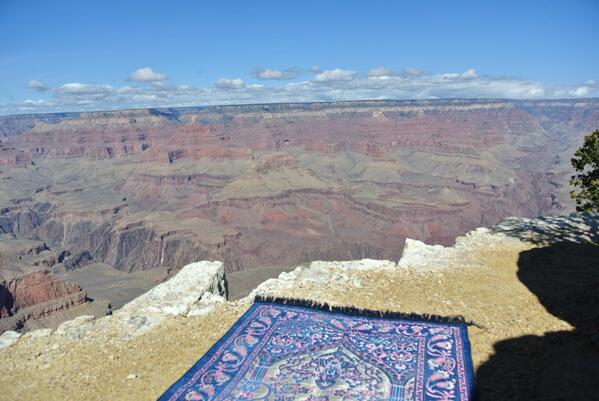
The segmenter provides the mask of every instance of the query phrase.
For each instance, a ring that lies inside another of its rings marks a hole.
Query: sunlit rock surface
[[[200,316],[207,313],[214,305],[225,301],[226,293],[226,287],[223,264],[219,262],[202,261],[190,264],[184,267],[173,277],[167,281],[158,285],[146,293],[135,299],[111,315],[97,319],[93,316],[84,315],[62,323],[54,332],[48,329],[36,330],[26,334],[27,338],[43,337],[51,335],[64,337],[75,340],[84,340],[89,337],[96,337],[111,333],[117,333],[117,340],[126,341],[153,328],[166,318],[170,316]],[[20,334],[13,332],[8,332],[1,338],[0,347],[9,346],[17,340]]]

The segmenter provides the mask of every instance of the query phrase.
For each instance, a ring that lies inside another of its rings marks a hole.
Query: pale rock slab
[[[316,267],[335,268],[351,270],[385,270],[392,271],[396,269],[397,265],[395,262],[387,260],[361,259],[362,260],[340,261],[315,261],[310,264],[311,269]]]
[[[224,267],[222,262],[203,261],[186,265],[176,275],[167,281],[158,285],[144,294],[133,300],[111,315],[96,319],[92,316],[81,316],[61,324],[52,335],[65,337],[72,340],[83,341],[93,336],[105,337],[109,333],[114,334],[118,341],[127,341],[134,337],[150,330],[158,325],[169,316],[201,316],[207,314],[219,303],[225,301],[226,291]]]
[[[520,239],[511,237],[501,233],[496,233],[487,228],[478,228],[463,236],[457,237],[453,246],[447,247],[440,245],[428,245],[421,241],[406,238],[405,245],[401,257],[398,263],[398,268],[411,268],[417,270],[436,270],[455,267],[478,267],[482,262],[475,253],[477,249],[485,249],[489,250],[495,247],[512,246],[521,246],[522,242]]]
[[[455,267],[478,267],[482,262],[475,253],[477,249],[491,250],[506,247],[525,247],[531,244],[549,244],[563,241],[578,242],[599,242],[599,214],[574,213],[568,216],[546,216],[535,219],[510,217],[490,228],[478,228],[462,236],[457,237],[454,246],[446,247],[439,245],[428,245],[418,240],[406,239],[404,249],[398,264],[399,268],[412,268],[418,270],[434,270]]]
[[[89,323],[93,322],[96,318],[92,315],[82,315],[71,320],[61,323],[56,330],[54,334],[61,336],[65,336],[69,338],[74,340],[84,338],[92,328]]]
[[[0,349],[2,349],[10,346],[16,342],[21,336],[21,334],[17,332],[13,331],[6,331],[1,335],[0,336]]]
[[[50,336],[52,334],[53,330],[48,328],[43,328],[45,329],[39,329],[33,330],[28,332],[23,335],[23,339],[32,338],[41,338]]]
[[[199,301],[193,304],[191,308],[187,314],[187,316],[205,316],[212,312],[212,311],[216,305],[226,302],[226,298],[221,295],[215,294],[211,292],[206,292]]]
[[[551,243],[563,241],[576,242],[588,242],[599,243],[599,213],[573,213],[567,216],[545,216],[535,219],[514,217],[510,217],[495,225],[492,229],[494,232],[501,233],[522,239],[524,241],[539,243]]]
[[[301,283],[315,283],[324,285],[347,286],[362,288],[363,284],[352,272],[360,271],[377,270],[393,271],[397,269],[396,263],[388,260],[383,260],[361,259],[363,260],[345,261],[317,261],[311,262],[309,267],[300,266],[290,272],[283,272],[275,279],[266,280],[250,293],[242,302],[252,302],[258,296],[267,296],[275,294],[282,291],[291,289]]]
[[[190,264],[184,267],[171,279],[158,285],[152,289],[128,303],[115,313],[116,316],[127,315],[136,315],[149,316],[153,315],[168,316],[174,316],[187,315],[194,304],[200,300],[205,293],[224,294],[224,268],[222,262],[203,261]]]
[[[490,228],[478,228],[461,237],[457,237],[453,246],[447,247],[440,245],[428,245],[423,242],[407,238],[401,258],[396,265],[401,268],[410,268],[418,270],[435,270],[454,267],[478,267],[482,262],[475,252],[478,249],[490,250],[505,247],[525,247],[531,244],[549,244],[563,241],[578,242],[599,242],[599,213],[573,213],[568,216],[546,216],[535,219],[520,217],[510,217]]]

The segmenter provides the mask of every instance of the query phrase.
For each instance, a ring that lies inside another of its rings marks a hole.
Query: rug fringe
[[[294,306],[300,306],[327,311],[340,313],[348,315],[373,317],[393,319],[399,319],[446,324],[461,325],[476,325],[473,321],[467,321],[462,315],[450,316],[445,316],[421,313],[408,313],[385,310],[385,311],[365,309],[349,306],[337,306],[326,303],[308,299],[291,298],[257,295],[254,302],[269,303],[275,303]]]

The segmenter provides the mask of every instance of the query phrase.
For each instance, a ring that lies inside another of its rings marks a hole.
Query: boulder
[[[96,319],[91,316],[81,316],[75,319],[62,323],[55,332],[55,335],[66,337],[73,340],[84,341],[90,336],[103,336],[107,338],[109,333],[119,341],[127,341],[136,336],[144,333],[160,324],[165,318],[176,316],[202,316],[210,312],[217,304],[225,301],[226,289],[224,267],[222,262],[202,261],[186,265],[176,275],[167,281],[160,284],[125,305],[111,315]]]

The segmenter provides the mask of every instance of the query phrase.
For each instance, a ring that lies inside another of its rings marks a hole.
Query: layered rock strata
[[[599,125],[599,99],[519,101],[483,100],[379,101],[230,106],[198,108],[128,110],[109,112],[49,114],[0,117],[0,253],[12,252],[7,263],[0,262],[0,275],[9,279],[40,269],[50,269],[58,275],[67,275],[91,294],[97,294],[104,284],[100,267],[108,265],[128,286],[117,299],[104,299],[122,305],[182,267],[197,260],[222,260],[227,272],[265,268],[279,271],[315,260],[400,259],[404,245],[419,246],[405,239],[445,245],[452,244],[456,236],[480,226],[489,226],[508,216],[534,216],[568,212],[574,208],[568,194],[569,160],[584,136]]]
[[[21,327],[29,320],[42,318],[69,309],[87,302],[86,292],[77,284],[63,281],[57,278],[49,270],[44,270],[26,274],[20,277],[0,282],[0,332]]]
[[[159,267],[174,270],[196,260],[210,259],[223,260],[228,271],[260,267],[289,266],[318,259],[327,260],[372,258],[398,260],[406,238],[449,245],[458,234],[509,216],[535,216],[571,210],[566,184],[569,177],[569,158],[582,139],[599,124],[599,100],[590,99],[573,101],[447,100],[431,101],[386,101],[230,106],[180,109],[158,109],[0,117],[0,234],[43,241],[57,255],[65,251],[74,256],[64,266],[73,270],[92,260],[127,272]]]

